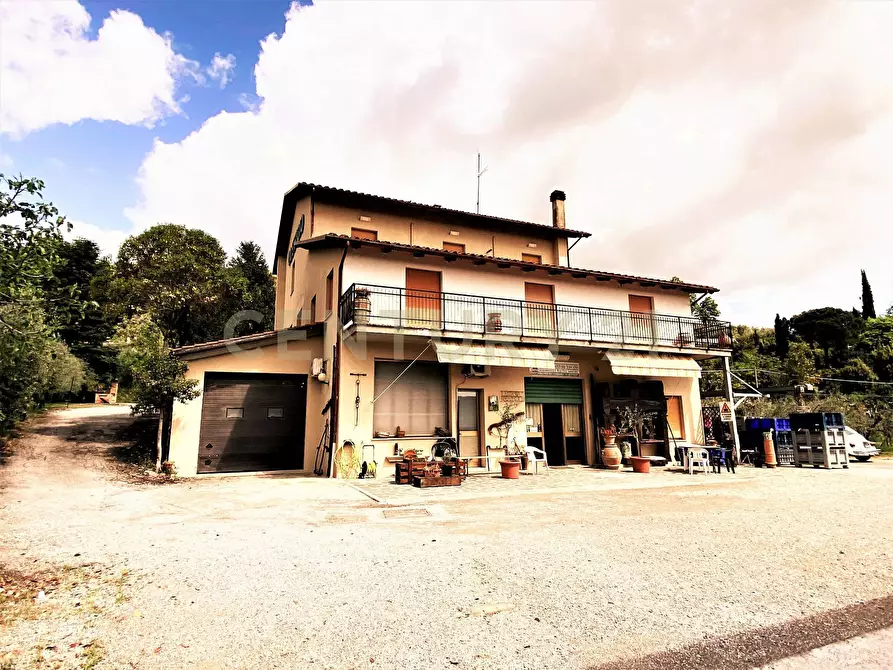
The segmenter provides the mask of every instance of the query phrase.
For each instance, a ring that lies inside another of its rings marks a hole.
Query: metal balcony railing
[[[400,329],[416,329],[458,334],[496,335],[578,342],[676,347],[682,349],[703,349],[730,350],[732,346],[731,324],[720,320],[534,302],[511,299],[417,290],[366,284],[354,284],[342,295],[340,303],[340,318],[343,326],[360,325]]]

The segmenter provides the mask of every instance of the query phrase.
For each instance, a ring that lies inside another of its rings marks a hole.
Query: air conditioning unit
[[[321,358],[313,358],[311,365],[311,377],[318,378],[322,374],[324,374],[326,370],[325,360]]]
[[[483,365],[471,364],[463,367],[462,372],[464,376],[480,378],[490,376],[490,365]]]

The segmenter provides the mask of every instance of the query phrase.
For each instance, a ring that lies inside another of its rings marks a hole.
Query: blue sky
[[[224,88],[185,82],[179,93],[189,95],[183,114],[169,116],[151,128],[85,119],[71,125],[51,125],[17,140],[3,139],[0,151],[12,160],[11,171],[41,177],[47,184],[46,195],[72,220],[89,222],[103,229],[129,231],[132,225],[123,211],[138,199],[139,193],[134,177],[156,138],[166,142],[177,142],[199,128],[206,119],[222,111],[244,111],[240,95],[254,96],[253,68],[258,56],[259,42],[270,33],[281,32],[284,26],[284,16],[290,5],[289,0],[255,0],[251,2],[236,0],[99,0],[81,2],[91,16],[89,36],[94,39],[99,28],[112,10],[127,10],[140,16],[145,24],[160,34],[171,33],[175,51],[202,64],[209,63],[216,53],[233,54],[237,60],[231,83]]]
[[[47,182],[47,195],[84,233],[112,254],[125,236],[167,220],[213,233],[230,253],[245,238],[272,252],[283,193],[300,180],[474,211],[476,153],[481,151],[489,168],[482,181],[481,211],[505,217],[548,223],[552,189],[567,192],[568,225],[593,234],[575,249],[574,262],[584,267],[714,285],[724,314],[743,323],[770,325],[775,317],[826,305],[859,307],[859,269],[866,269],[881,310],[893,303],[893,177],[888,160],[893,151],[893,41],[893,4],[800,0],[796,12],[777,0],[489,1],[322,0],[299,8],[286,1],[120,0],[0,1],[0,170],[39,176]]]

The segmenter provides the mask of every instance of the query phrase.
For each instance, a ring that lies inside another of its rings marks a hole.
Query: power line
[[[822,381],[829,381],[886,386],[893,386],[893,382],[864,380],[846,379],[841,378],[825,377],[818,376],[813,378]],[[757,373],[775,375],[788,375],[789,373],[783,371],[759,369],[760,368],[745,368],[741,369],[731,369],[732,372],[743,373],[741,372]],[[724,373],[721,370],[702,369],[702,373]]]

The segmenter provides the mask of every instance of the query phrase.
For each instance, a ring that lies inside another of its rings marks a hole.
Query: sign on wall
[[[522,391],[508,390],[501,390],[500,395],[503,403],[508,405],[511,404],[521,404],[524,400],[524,394]]]
[[[578,377],[580,374],[580,366],[578,362],[560,361],[556,360],[554,369],[536,368],[530,368],[530,374],[549,376],[561,376]]]

